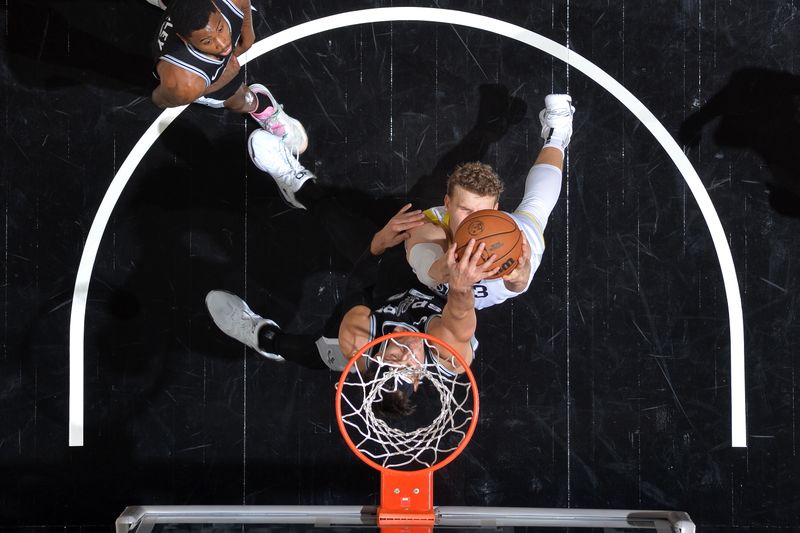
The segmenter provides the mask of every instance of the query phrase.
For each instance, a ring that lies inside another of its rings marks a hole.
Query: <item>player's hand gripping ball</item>
[[[492,209],[487,209],[474,212],[465,218],[455,233],[454,240],[457,244],[456,257],[460,256],[470,239],[475,239],[477,245],[483,242],[485,246],[478,264],[482,264],[492,256],[497,255],[492,267],[500,267],[499,271],[489,279],[500,278],[512,272],[516,267],[522,252],[522,234],[515,221],[507,213]]]

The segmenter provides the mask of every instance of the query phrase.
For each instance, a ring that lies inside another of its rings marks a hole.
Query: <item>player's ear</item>
[[[493,206],[493,209],[497,210],[499,207],[499,200],[500,199],[496,200]]]
[[[449,194],[445,194],[444,199],[444,206],[447,211],[449,211],[450,199]]]

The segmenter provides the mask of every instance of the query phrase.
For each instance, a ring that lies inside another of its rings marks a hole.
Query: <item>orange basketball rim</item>
[[[381,474],[381,498],[378,510],[378,524],[382,527],[402,527],[408,531],[429,531],[435,525],[432,479],[433,472],[451,463],[465,448],[474,433],[479,413],[478,389],[474,376],[462,356],[450,346],[439,339],[426,333],[402,331],[390,333],[377,338],[359,349],[345,367],[336,386],[335,404],[338,426],[345,441],[354,454]],[[384,360],[385,347],[391,343],[402,346],[397,340],[402,337],[421,338],[424,344],[425,361],[421,368],[415,367],[413,372],[421,384],[435,389],[441,410],[427,426],[410,431],[393,427],[372,411],[373,403],[382,400],[383,395],[409,383],[409,367]],[[439,364],[442,349],[446,360],[457,364],[464,372],[452,373]]]

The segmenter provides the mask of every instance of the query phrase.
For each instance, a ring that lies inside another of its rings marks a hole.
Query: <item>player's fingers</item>
[[[498,273],[502,265],[497,265],[495,267],[483,272],[482,275],[482,279],[485,279],[490,278]],[[489,263],[488,260],[487,263]]]
[[[485,248],[485,243],[481,242],[474,248],[474,252],[472,254],[469,258],[469,262],[472,267],[476,266],[481,257],[482,253]],[[474,239],[473,242],[474,245]]]
[[[460,258],[459,257],[459,262],[466,264],[471,260],[473,252],[475,248],[476,243],[475,239],[470,239],[464,249]]]
[[[497,254],[493,254],[481,265],[484,269],[488,269],[490,265],[494,264],[494,263],[497,259]]]
[[[425,224],[426,223],[422,220],[412,220],[404,222],[400,225],[401,229],[405,230],[413,228],[419,227]]]
[[[401,215],[407,211],[412,207],[412,203],[407,203],[397,212],[396,216]]]
[[[398,216],[398,221],[403,222],[423,222],[426,216],[419,210],[417,210],[412,212],[406,213],[399,217]]]
[[[410,222],[416,222],[423,223],[424,215],[419,211],[414,211],[416,212],[395,215],[391,221],[392,225],[397,227],[401,226]]]
[[[424,224],[424,221],[420,220],[407,220],[403,219],[394,221],[391,226],[395,232],[399,232],[418,227]]]
[[[456,262],[456,248],[457,246],[455,242],[449,244],[447,251],[447,260],[448,266],[453,266]]]
[[[499,267],[492,267],[497,258],[496,254],[493,254],[480,265],[476,265],[477,270],[483,275],[486,276]]]
[[[482,274],[486,276],[491,275],[497,273],[502,266],[502,263],[496,263],[497,259],[497,254],[493,254],[488,258],[478,267]]]

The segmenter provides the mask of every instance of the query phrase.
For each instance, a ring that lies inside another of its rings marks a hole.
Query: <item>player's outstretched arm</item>
[[[521,255],[518,259],[518,263],[515,269],[509,274],[502,277],[506,289],[515,293],[520,293],[525,291],[532,276],[531,267],[531,249],[523,231],[522,236],[522,251]]]
[[[543,250],[543,233],[549,217],[559,198],[562,184],[563,166],[565,150],[571,140],[574,108],[571,104],[571,96],[563,94],[550,94],[545,99],[545,107],[539,115],[542,126],[541,135],[545,142],[527,176],[524,195],[521,203],[513,212],[531,221],[523,228],[526,234],[519,266],[509,275],[503,278],[505,287],[508,291],[518,294],[527,290],[533,275],[531,259],[531,238],[537,242],[537,250]]]
[[[441,283],[446,283],[448,279],[447,262],[445,252],[448,245],[447,233],[444,228],[427,220],[424,224],[412,230],[405,244],[407,260],[421,283],[432,288]]]
[[[429,332],[451,345],[463,356],[466,362],[470,365],[473,357],[471,341],[476,329],[477,324],[476,313],[474,307],[473,285],[483,279],[488,278],[497,273],[499,266],[492,268],[488,267],[494,262],[497,257],[493,255],[480,265],[478,264],[485,247],[484,243],[477,244],[473,238],[467,245],[460,258],[455,258],[456,243],[451,244],[447,252],[447,262],[450,273],[448,298],[443,310],[441,319],[431,324]]]

